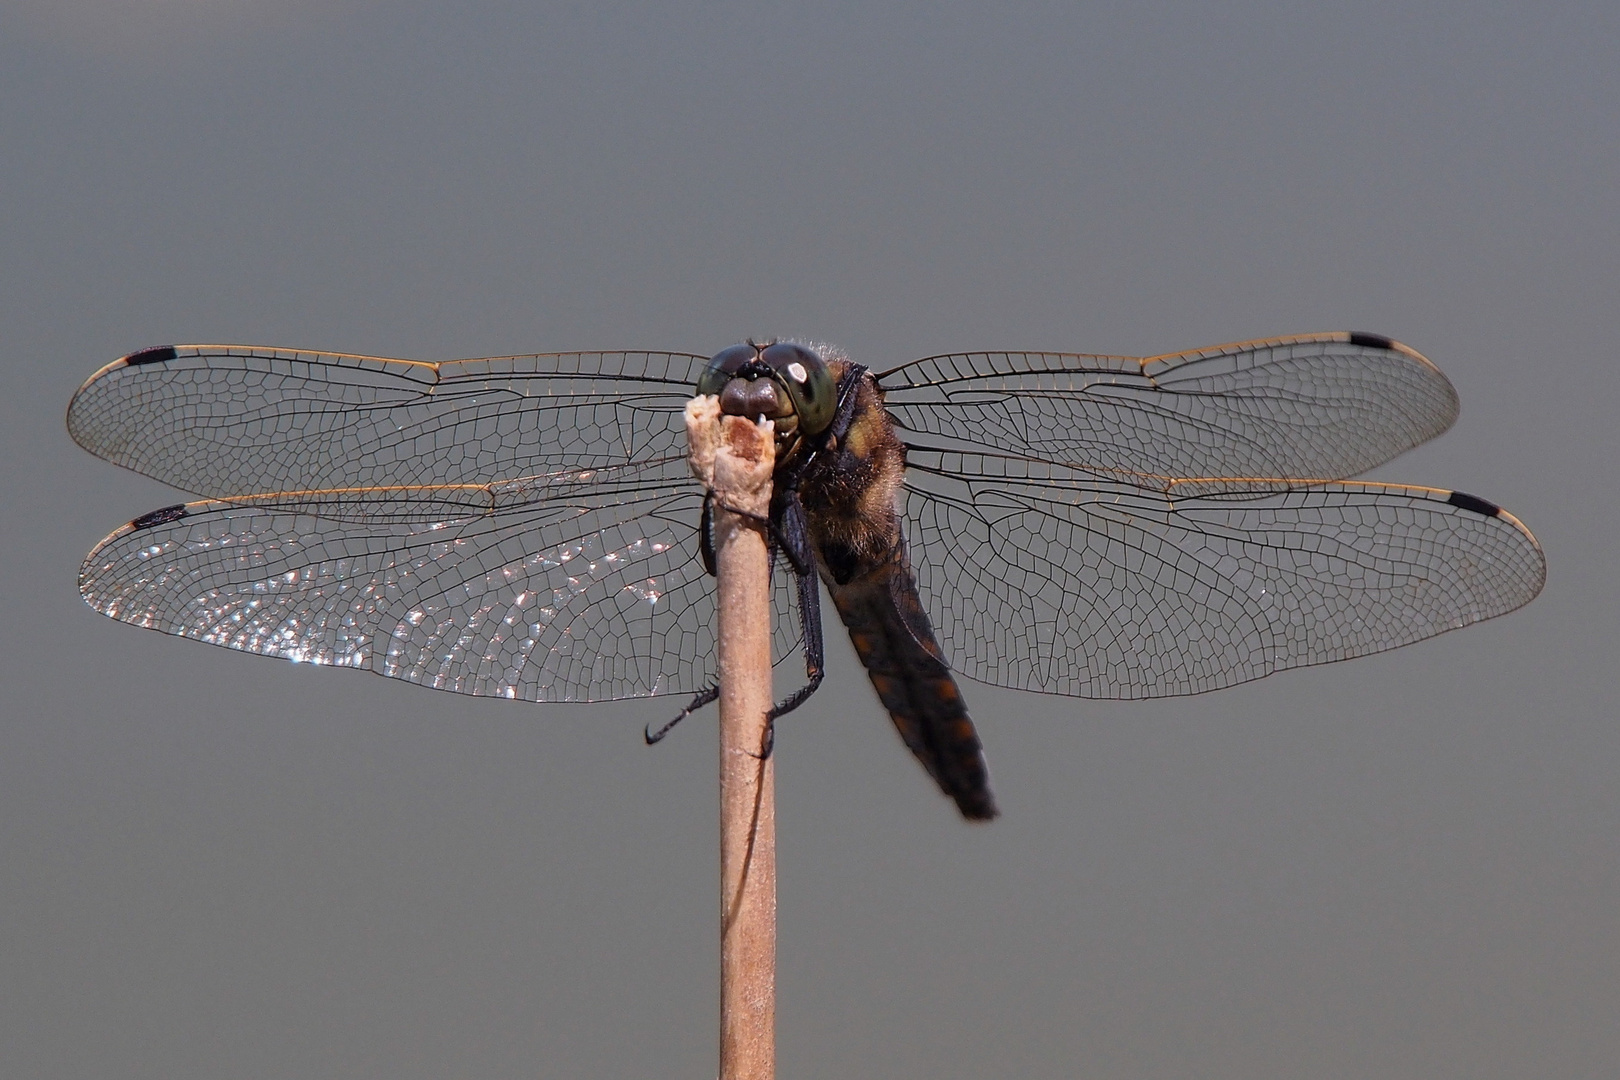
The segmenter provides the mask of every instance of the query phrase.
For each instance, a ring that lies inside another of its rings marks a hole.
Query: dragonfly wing
[[[1444,431],[1457,417],[1458,401],[1451,384],[1430,361],[1404,345],[1371,334],[1335,333],[1270,339],[1147,359],[1050,353],[963,353],[923,359],[879,375],[889,410],[903,426],[907,442],[1011,452],[1067,464],[1151,488],[1180,477],[1285,477],[1319,481],[1358,475]]]
[[[92,607],[116,619],[213,644],[300,661],[361,668],[439,689],[537,701],[586,701],[693,691],[708,683],[713,659],[713,590],[696,554],[700,493],[640,485],[615,504],[557,497],[510,502],[465,489],[337,498],[304,495],[193,503],[146,515],[108,537],[87,557],[80,574],[81,593]]]
[[[100,457],[208,499],[283,491],[489,483],[536,473],[622,465],[685,454],[682,409],[706,360],[692,354],[648,352],[563,353],[431,363],[280,349],[197,345],[144,350],[102,368],[80,388],[69,407],[68,428],[77,442]]]
[[[428,364],[335,354],[223,346],[188,346],[135,353],[96,373],[75,396],[67,419],[74,438],[97,455],[213,500],[145,515],[103,541],[81,568],[81,590],[91,606],[122,620],[247,651],[352,666],[464,693],[553,701],[695,692],[713,679],[713,590],[696,556],[701,490],[686,466],[682,410],[705,358],[677,353],[572,353]],[[791,580],[777,582],[774,645],[779,659],[795,651],[801,636]]]
[[[1303,488],[1290,481],[1203,482],[1159,491],[1120,483],[1110,477],[1008,455],[913,452],[902,502],[917,584],[940,641],[958,672],[984,683],[1080,697],[1135,698],[1198,693],[1293,668],[1379,652],[1511,611],[1533,599],[1544,581],[1544,560],[1534,537],[1511,515],[1472,496],[1432,489],[1361,483],[1329,483]]]

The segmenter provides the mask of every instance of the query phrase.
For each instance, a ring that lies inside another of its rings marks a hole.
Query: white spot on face
[[[807,382],[807,372],[805,368],[801,363],[794,362],[787,366],[787,373],[797,382],[801,384]]]

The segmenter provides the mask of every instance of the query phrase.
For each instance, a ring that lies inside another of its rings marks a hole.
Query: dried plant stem
[[[773,762],[763,756],[767,713],[772,705],[770,587],[766,526],[774,460],[774,434],[770,425],[726,415],[696,399],[686,412],[693,467],[712,492],[718,598],[721,842],[721,1080],[769,1080],[774,1077],[776,895]]]

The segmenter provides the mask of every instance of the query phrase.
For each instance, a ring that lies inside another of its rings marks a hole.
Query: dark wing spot
[[[1452,491],[1447,500],[1450,504],[1465,510],[1471,511],[1486,517],[1494,517],[1500,515],[1500,507],[1483,499],[1458,491]]]
[[[144,349],[131,354],[123,358],[125,365],[132,366],[169,361],[177,357],[176,349],[171,346],[161,346]]]
[[[187,515],[188,511],[185,504],[176,504],[144,514],[130,522],[130,528],[137,530],[151,528],[177,520]]]
[[[1349,332],[1349,343],[1359,346],[1387,350],[1393,349],[1395,342],[1391,338],[1376,334],[1365,332]]]

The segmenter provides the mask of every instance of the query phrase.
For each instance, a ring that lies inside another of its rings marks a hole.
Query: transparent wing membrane
[[[539,701],[582,701],[697,691],[713,679],[713,588],[696,555],[702,492],[686,465],[682,410],[704,358],[672,353],[572,353],[426,364],[345,355],[196,345],[139,354],[104,368],[75,395],[67,422],[75,440],[102,457],[212,500],[146,515],[107,538],[82,565],[80,587],[89,604],[115,618],[223,646],[303,661],[360,667],[442,689]],[[775,645],[779,660],[795,650],[800,630],[790,579],[778,574]]]
[[[1436,366],[1408,347],[1372,335],[1339,333],[1274,339],[1149,359],[1049,353],[959,353],[917,361],[881,375],[889,409],[904,427],[908,443],[1018,453],[1159,489],[1176,478],[1254,476],[1314,481],[1343,479],[1366,471],[1448,429],[1458,413],[1457,396]]]
[[[1534,538],[1516,519],[1482,500],[1448,491],[1377,484],[1331,483],[1302,487],[1289,480],[1241,479],[1224,495],[1210,479],[1187,485],[1200,494],[1182,498],[1058,466],[1001,456],[914,453],[903,503],[919,592],[955,669],[980,682],[1055,694],[1099,698],[1142,698],[1203,692],[1294,668],[1387,650],[1511,611],[1535,597],[1544,579],[1544,561]]]
[[[74,439],[95,454],[204,498],[141,516],[103,541],[83,564],[79,586],[89,604],[113,618],[243,651],[359,668],[458,693],[559,702],[696,692],[714,678],[714,589],[698,558],[702,491],[688,471],[682,411],[707,358],[666,352],[561,353],[432,364],[335,354],[225,346],[181,346],[136,353],[101,370],[76,393],[67,420]],[[879,376],[910,449],[903,503],[911,563],[936,634],[959,672],[986,683],[1075,696],[1124,698],[1196,693],[1294,667],[1378,652],[1511,610],[1535,596],[1545,572],[1537,542],[1510,514],[1458,492],[1342,482],[1445,430],[1457,415],[1457,397],[1440,371],[1412,349],[1370,334],[1324,334],[1254,342],[1149,359],[1050,353],[963,353],[920,360]],[[786,560],[778,559],[774,615],[778,663],[800,646],[800,617]]]
[[[430,364],[337,354],[227,346],[183,346],[126,357],[97,373],[76,393],[68,412],[68,431],[90,453],[208,499],[290,490],[480,484],[529,475],[667,459],[677,462],[669,475],[691,483],[685,472],[682,409],[707,358],[685,354],[646,352],[561,353]]]
[[[468,489],[313,493],[195,503],[148,515],[110,536],[89,555],[81,570],[80,588],[89,605],[113,618],[222,646],[304,662],[356,667],[446,691],[538,701],[587,701],[696,692],[713,679],[713,586],[696,555],[701,494],[621,483],[620,498],[591,505],[555,499],[524,502],[474,499]],[[790,653],[798,639],[798,616],[788,578],[779,574],[775,603],[777,656]]]
[[[956,670],[981,682],[1076,697],[1137,698],[1202,692],[1298,667],[1383,651],[1506,612],[1527,602],[1540,590],[1545,566],[1535,539],[1515,519],[1482,500],[1442,490],[1334,482],[1366,471],[1446,430],[1457,416],[1457,395],[1438,368],[1412,349],[1376,335],[1341,333],[1270,339],[1147,359],[1050,353],[964,353],[929,358],[883,373],[888,407],[905,429],[909,467],[903,510],[921,596]]]

